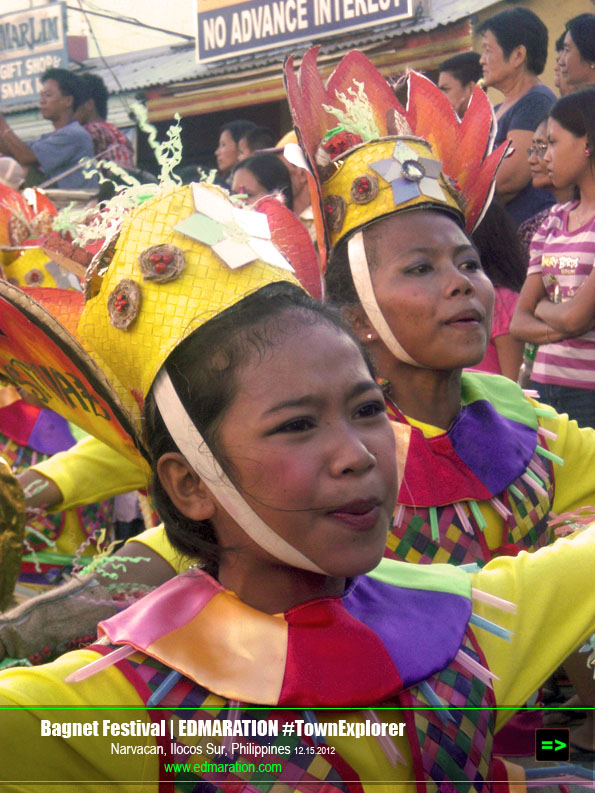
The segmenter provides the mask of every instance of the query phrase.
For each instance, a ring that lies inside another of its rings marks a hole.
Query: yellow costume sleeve
[[[176,573],[184,572],[190,565],[196,561],[183,556],[172,546],[167,538],[164,526],[160,525],[147,530],[131,538],[128,542],[138,542],[143,544],[160,556],[173,568]]]
[[[595,506],[595,428],[580,428],[574,420],[569,419],[568,414],[558,414],[551,408],[551,417],[540,416],[539,422],[541,426],[557,435],[556,440],[545,440],[547,448],[565,460],[562,466],[554,463],[555,489],[553,508],[556,513],[572,511],[582,506]],[[548,407],[530,400],[539,409],[548,410]]]
[[[520,707],[565,658],[595,630],[595,588],[592,583],[595,566],[595,525],[584,531],[532,553],[521,552],[516,558],[500,557],[491,561],[479,572],[472,575],[472,585],[478,589],[511,601],[517,605],[517,614],[511,614],[474,600],[474,612],[514,632],[509,643],[480,628],[473,628],[485,654],[490,669],[501,679],[494,682],[497,707]],[[499,710],[497,720],[498,730],[513,715],[513,711]]]
[[[97,677],[75,684],[65,684],[64,679],[72,671],[97,658],[95,653],[85,650],[66,654],[51,664],[32,668],[7,670],[0,675],[0,708],[19,707],[23,710],[2,710],[0,721],[0,745],[2,749],[2,762],[0,766],[0,780],[91,780],[98,781],[135,780],[137,784],[116,787],[127,792],[156,791],[158,787],[144,783],[159,778],[158,757],[154,754],[120,754],[111,752],[111,743],[154,748],[156,739],[152,736],[114,737],[103,735],[103,721],[150,723],[150,719],[134,688],[116,668],[101,672],[101,682]],[[75,724],[97,722],[96,735],[62,738],[42,735],[42,720]],[[0,786],[11,793],[28,793],[59,788],[18,782]],[[76,789],[82,793],[95,793],[98,785],[80,783]],[[75,707],[79,710],[46,709]],[[139,710],[120,709],[138,706]]]
[[[53,481],[61,491],[64,499],[50,511],[60,511],[102,501],[113,496],[146,487],[147,479],[143,471],[114,450],[92,436],[88,436],[66,451],[57,454],[31,468]]]

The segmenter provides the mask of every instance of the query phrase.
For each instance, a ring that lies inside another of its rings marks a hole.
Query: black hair
[[[220,134],[227,130],[237,145],[241,138],[247,136],[245,135],[257,126],[253,122],[246,120],[234,120],[226,123],[222,125],[219,131]]]
[[[494,286],[506,287],[516,292],[520,292],[526,277],[526,264],[515,227],[508,213],[500,202],[493,200],[480,224],[470,236],[480,256],[483,269]]]
[[[586,136],[590,153],[589,157],[592,167],[595,165],[595,86],[590,86],[579,90],[557,100],[549,112],[549,117],[555,120],[564,128],[577,137]]]
[[[482,68],[479,63],[480,59],[480,55],[472,51],[457,54],[439,64],[439,73],[448,72],[464,86],[471,82],[477,82],[482,76]]]
[[[478,26],[477,33],[483,34],[489,31],[494,35],[507,60],[517,46],[524,45],[526,50],[526,62],[528,71],[536,75],[543,73],[547,59],[548,41],[548,32],[545,25],[536,14],[525,8],[513,8],[502,11],[487,19]]]
[[[591,13],[583,13],[569,20],[565,26],[565,31],[570,33],[572,40],[577,48],[581,57],[586,61],[591,62],[595,62],[595,14]]]
[[[83,100],[83,91],[80,78],[75,75],[67,69],[57,68],[47,68],[41,76],[40,81],[43,83],[49,80],[54,80],[58,85],[62,96],[70,96],[73,98],[72,111],[76,110]]]
[[[170,354],[165,365],[169,376],[180,399],[206,443],[230,479],[234,474],[218,443],[217,432],[224,414],[233,402],[237,392],[237,372],[250,361],[261,359],[288,335],[294,333],[297,326],[312,326],[326,324],[349,336],[361,351],[361,347],[339,312],[312,299],[300,288],[286,281],[266,285],[207,322],[188,337]],[[152,494],[156,508],[165,525],[167,536],[172,545],[185,556],[200,559],[206,570],[215,576],[221,551],[213,527],[209,520],[197,522],[186,517],[174,506],[157,476],[157,462],[163,454],[179,451],[166,428],[155,402],[153,391],[148,392],[144,411],[145,433],[152,460],[153,479]],[[361,352],[371,373],[372,368],[366,353]]]
[[[107,113],[108,91],[103,80],[98,75],[86,73],[79,76],[82,84],[83,96],[82,102],[86,102],[90,99],[93,99],[96,110],[101,119],[105,121],[107,118]]]
[[[243,137],[251,151],[255,152],[261,149],[268,149],[273,147],[275,143],[275,138],[272,131],[268,128],[259,126],[251,130],[245,135]]]
[[[557,53],[561,52],[563,50],[564,46],[564,42],[566,34],[566,30],[556,39],[555,44],[555,49]]]
[[[290,174],[287,167],[280,158],[272,154],[260,153],[252,156],[238,162],[232,170],[232,176],[240,167],[249,170],[269,194],[276,192],[281,194],[287,207],[293,210],[293,197]]]

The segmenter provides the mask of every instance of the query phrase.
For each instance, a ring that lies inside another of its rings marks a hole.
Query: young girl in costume
[[[550,510],[560,514],[595,502],[594,484],[589,472],[595,463],[595,437],[592,431],[580,431],[567,419],[525,397],[518,386],[506,378],[462,370],[482,360],[490,336],[493,290],[468,235],[480,221],[504,145],[489,155],[492,112],[484,92],[476,90],[463,121],[458,122],[448,101],[430,81],[414,73],[410,77],[407,109],[403,108],[379,73],[361,53],[353,52],[344,58],[324,86],[316,66],[316,49],[307,52],[297,76],[290,61],[286,73],[288,94],[296,128],[316,185],[330,260],[326,275],[329,299],[342,306],[384,380],[388,411],[399,439],[399,490],[394,524],[387,541],[387,556],[418,562],[484,563],[494,556],[539,548],[554,539],[548,524]]]
[[[512,330],[517,337],[540,345],[532,374],[535,385],[544,401],[567,413],[582,426],[595,427],[595,333],[593,327],[595,313],[595,87],[591,87],[561,98],[551,110],[547,126],[548,145],[544,158],[553,183],[558,188],[578,187],[580,199],[555,206],[531,241],[528,276],[513,319]]]
[[[187,790],[204,781],[214,790],[258,790],[264,781],[270,790],[379,790],[366,782],[408,782],[404,789],[423,791],[456,784],[457,789],[486,791],[508,771],[492,761],[492,734],[562,658],[592,630],[594,598],[590,582],[594,547],[592,530],[537,553],[499,559],[474,574],[451,565],[424,566],[381,560],[396,493],[394,426],[387,420],[382,392],[356,342],[333,314],[307,298],[270,241],[259,213],[234,210],[214,187],[175,188],[145,203],[124,224],[113,257],[88,299],[76,332],[81,369],[102,366],[114,374],[112,401],[125,405],[136,440],[152,459],[156,499],[172,543],[184,554],[199,554],[209,570],[191,569],[100,626],[101,644],[34,669],[11,669],[0,675],[0,704],[23,709],[6,711],[0,723],[3,779],[30,779],[37,773],[26,760],[33,750],[43,779],[76,779],[80,790],[94,791],[101,780],[134,780],[135,786]],[[98,723],[74,738],[48,722]],[[195,720],[210,724],[214,737],[188,738]],[[241,740],[217,734],[221,720],[244,730]],[[191,757],[190,770],[165,768],[181,757]],[[47,706],[84,708],[56,718]],[[146,444],[136,429],[143,397]],[[569,600],[577,605],[572,620],[564,619]],[[135,731],[133,739],[117,733],[119,724]],[[277,763],[257,772],[248,763]],[[6,790],[22,790],[24,784],[12,782]]]
[[[329,299],[342,307],[383,378],[389,415],[396,423],[399,470],[398,504],[385,555],[416,562],[483,563],[498,555],[539,548],[554,539],[549,516],[595,503],[594,479],[589,472],[595,463],[595,435],[525,397],[518,385],[504,378],[462,371],[482,361],[491,334],[493,293],[469,234],[481,226],[481,216],[503,146],[489,156],[492,113],[485,95],[477,89],[463,121],[458,123],[448,102],[431,83],[415,73],[410,77],[407,110],[400,105],[380,75],[360,53],[349,53],[323,86],[312,50],[305,56],[298,76],[290,63],[286,77],[294,122],[316,186],[330,261],[326,276]],[[533,753],[533,723],[499,749],[513,753]],[[537,433],[527,445],[529,428]]]

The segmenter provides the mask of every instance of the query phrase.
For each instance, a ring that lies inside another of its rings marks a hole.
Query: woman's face
[[[573,40],[570,32],[567,32],[564,41],[563,49],[560,58],[560,68],[561,74],[566,83],[574,88],[581,86],[590,84],[593,80],[593,71],[587,61],[583,59]]]
[[[230,171],[236,163],[238,159],[238,147],[231,134],[227,129],[220,133],[219,144],[215,152],[218,170],[224,174]]]
[[[237,375],[237,396],[223,417],[218,432],[218,443],[231,466],[234,480],[243,496],[268,526],[332,576],[345,577],[360,574],[373,568],[383,556],[389,522],[396,499],[396,470],[394,436],[386,414],[382,392],[370,374],[358,348],[348,336],[325,323],[304,325],[298,321],[261,355],[253,355]],[[237,524],[225,512],[214,522],[221,543],[238,534]],[[280,565],[239,531],[246,543],[239,552]]]
[[[586,136],[578,137],[563,127],[555,120],[550,118],[547,123],[547,130],[548,146],[544,158],[544,162],[553,185],[557,188],[563,188],[578,185],[585,172],[590,166],[590,160],[585,154]]]
[[[497,88],[505,82],[515,70],[513,66],[505,56],[503,51],[495,35],[489,30],[482,35],[481,53],[480,64],[482,67],[485,85]]]
[[[531,148],[528,160],[530,169],[533,188],[552,188],[552,182],[544,158],[547,148],[547,122],[543,121],[537,128],[533,136],[532,141]]]
[[[269,193],[267,190],[256,177],[252,171],[246,168],[237,168],[234,173],[231,186],[232,193],[247,195],[246,204],[251,205]]]
[[[394,335],[411,357],[427,368],[435,370],[452,370],[476,364],[483,359],[490,336],[494,295],[492,284],[482,270],[479,255],[463,231],[447,215],[431,210],[419,210],[394,215],[374,225],[363,234],[376,300]]]

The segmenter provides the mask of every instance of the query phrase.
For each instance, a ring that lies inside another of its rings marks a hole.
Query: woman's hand
[[[541,275],[537,274],[532,274],[527,277],[520,294],[510,325],[510,334],[520,340],[537,344],[545,344],[560,341],[572,334],[561,332],[548,322],[536,316],[536,308],[542,301],[549,303]]]
[[[535,307],[534,314],[537,319],[548,324],[552,328],[562,334],[564,338],[583,335],[593,327],[595,322],[595,268],[581,285],[573,297],[561,303],[553,303],[546,298],[541,298]]]

